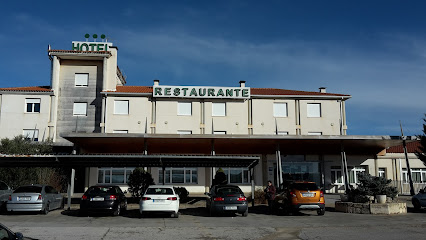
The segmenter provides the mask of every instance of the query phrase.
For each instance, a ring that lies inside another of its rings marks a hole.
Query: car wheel
[[[79,216],[83,217],[88,216],[88,212],[86,210],[82,210],[80,209],[78,213]]]
[[[46,206],[42,211],[43,214],[46,215],[49,213],[49,204],[46,205]]]
[[[114,209],[113,215],[115,216],[119,216],[121,212],[121,208],[119,204],[115,210]]]
[[[413,199],[412,202],[413,205],[415,210],[420,210],[421,206],[420,201],[417,199]]]
[[[171,217],[174,218],[179,218],[179,212],[175,212],[171,214]]]
[[[209,210],[209,216],[213,217],[214,215],[215,217],[215,213],[213,209],[211,207]]]
[[[242,213],[243,218],[244,217],[247,217],[248,215],[248,207],[244,213]]]
[[[319,215],[324,215],[325,213],[325,209],[323,208],[319,209],[317,211],[318,216]]]

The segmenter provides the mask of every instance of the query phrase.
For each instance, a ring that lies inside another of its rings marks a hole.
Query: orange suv
[[[325,211],[325,205],[324,194],[322,190],[313,182],[305,182],[295,181],[297,182],[292,182],[285,186],[282,192],[278,194],[275,200],[275,206],[279,208],[283,208],[285,210],[295,211],[304,210],[316,210],[318,215],[324,215]]]

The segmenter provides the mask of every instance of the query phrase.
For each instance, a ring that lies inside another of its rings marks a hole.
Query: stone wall
[[[335,201],[335,210],[341,212],[349,213],[366,214],[384,214],[388,215],[393,214],[402,214],[407,213],[407,208],[406,203],[399,203],[397,202],[380,204],[376,203],[359,203],[347,202]]]

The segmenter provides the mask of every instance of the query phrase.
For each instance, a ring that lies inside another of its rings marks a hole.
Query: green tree
[[[426,116],[425,118],[423,118],[423,120],[425,123],[423,125],[423,135],[419,135],[421,147],[420,145],[419,149],[421,151],[417,151],[416,154],[417,156],[424,164],[426,167],[426,123]],[[425,117],[426,115],[425,113]]]
[[[213,180],[213,186],[216,185],[227,184],[227,177],[222,168],[219,168],[217,171]]]
[[[67,178],[62,169],[54,168],[28,167],[9,167],[5,168],[0,168],[0,179],[13,188],[16,188],[22,185],[31,184],[47,184],[52,186],[61,191],[65,189],[66,181]],[[53,152],[52,141],[50,140],[39,142],[33,142],[21,135],[19,135],[12,139],[4,138],[0,140],[0,153],[8,155],[35,155],[50,154]]]
[[[143,168],[139,167],[140,168],[135,168],[131,174],[129,176],[128,183],[129,187],[129,191],[132,195],[134,197],[140,197],[150,185],[154,185],[155,184],[153,179],[150,173],[144,170]]]
[[[393,198],[397,195],[398,191],[397,191],[396,187],[390,186],[392,180],[381,177],[372,176],[367,173],[360,173],[358,176],[359,183],[356,189],[351,190],[349,196],[350,200],[354,202],[368,202],[368,196],[386,195]]]

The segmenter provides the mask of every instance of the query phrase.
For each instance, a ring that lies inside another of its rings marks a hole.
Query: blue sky
[[[235,1],[231,0],[215,1],[160,1],[74,1],[65,3],[61,1],[4,1],[0,10],[0,44],[2,51],[0,58],[0,87],[37,86],[50,84],[50,63],[46,52],[48,43],[55,49],[71,49],[71,40],[84,40],[84,34],[105,34],[119,49],[119,66],[127,77],[128,85],[151,86],[154,79],[160,79],[160,85],[196,85],[237,86],[240,80],[246,80],[249,87],[266,87],[310,91],[318,91],[318,87],[327,87],[328,92],[353,95],[347,102],[348,135],[400,135],[399,121],[402,121],[406,135],[420,134],[426,109],[426,1],[270,1]]]

